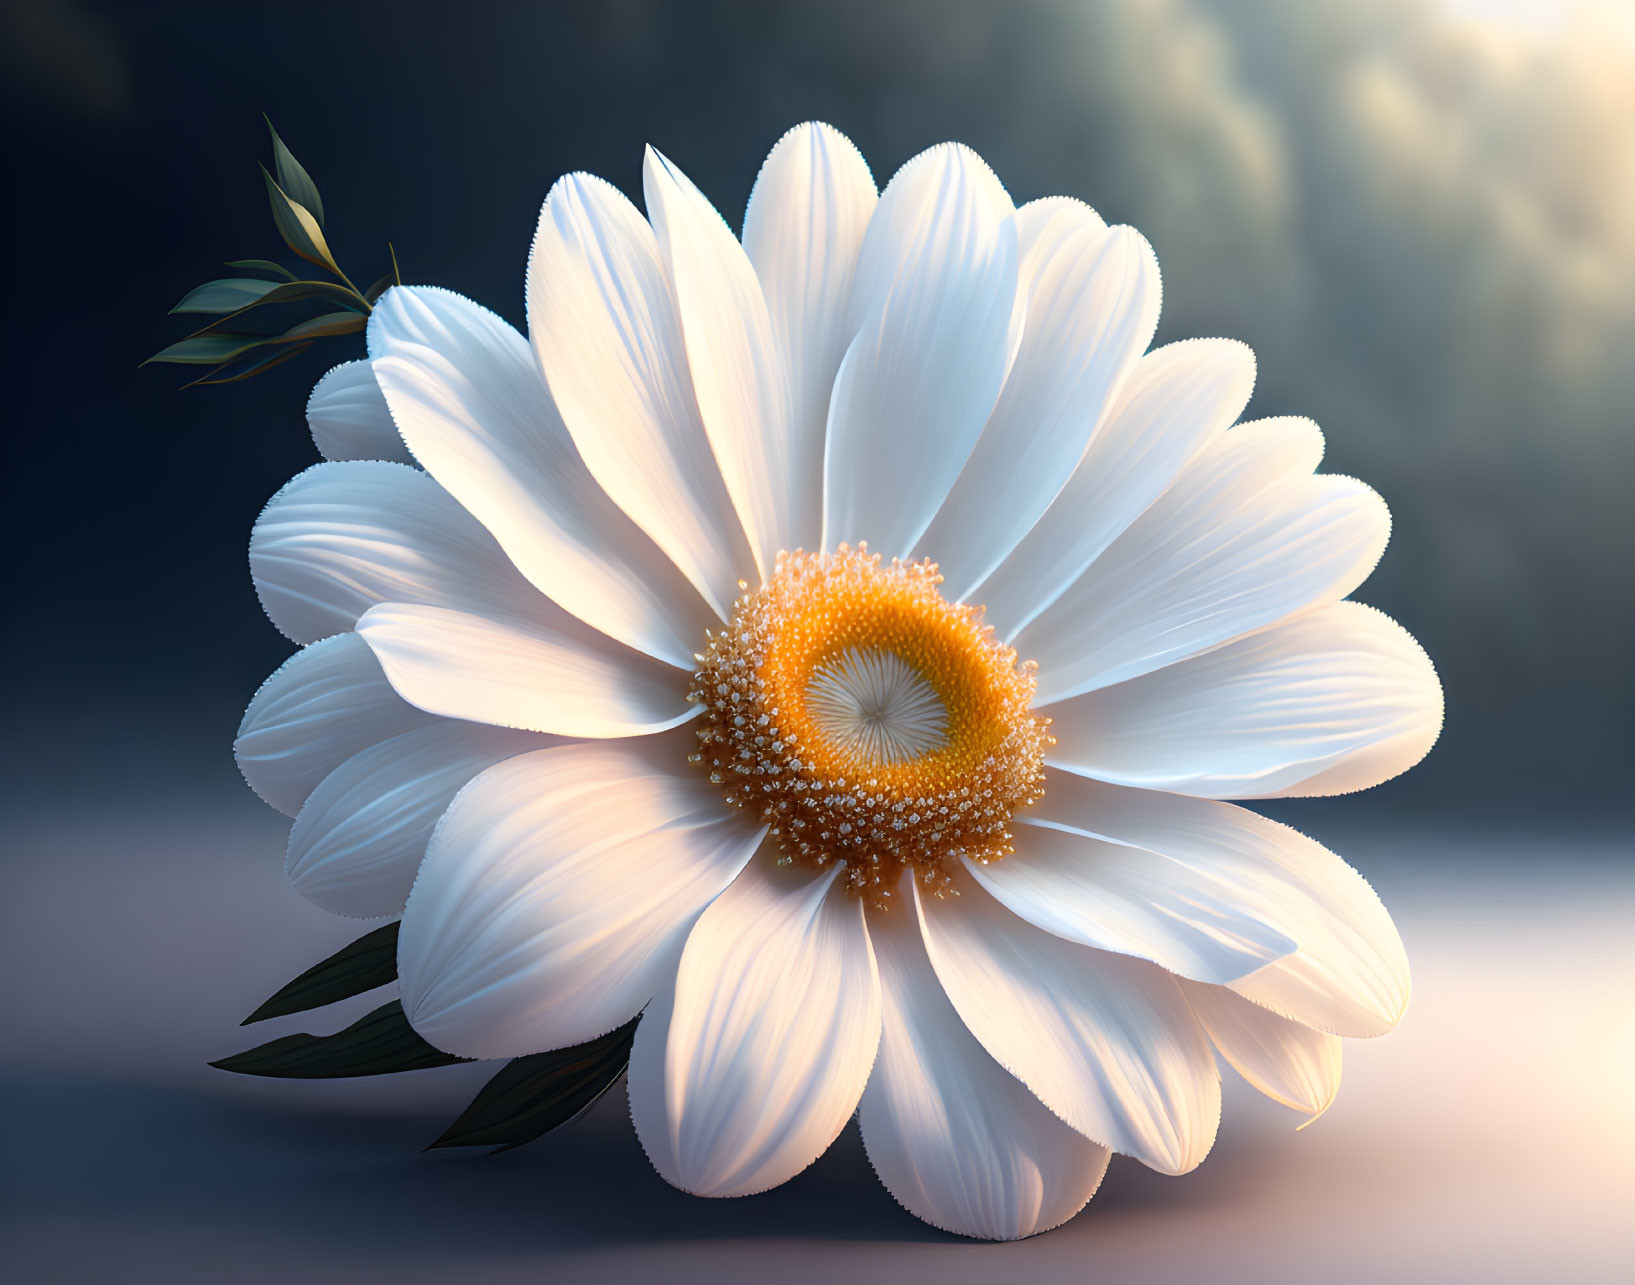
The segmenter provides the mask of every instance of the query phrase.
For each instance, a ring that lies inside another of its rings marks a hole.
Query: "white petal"
[[[1145,674],[1318,604],[1337,601],[1357,588],[1377,564],[1389,537],[1390,513],[1377,493],[1352,478],[1310,475],[1301,465],[1302,421],[1265,421],[1232,429],[1188,465],[1182,476],[1014,641],[1020,654],[1039,663],[1038,703],[1044,704]]]
[[[268,616],[292,640],[305,643],[353,628],[364,612],[380,602],[407,602],[456,607],[468,611],[522,612],[534,607],[558,615],[518,573],[485,529],[429,476],[402,464],[358,461],[320,464],[300,474],[275,495],[256,522],[249,545],[252,578]]]
[[[1149,960],[1176,974],[1218,984],[1235,980],[1294,950],[1297,944],[1274,925],[1238,904],[1233,887],[1205,871],[1144,848],[1119,844],[1069,830],[1026,823],[1032,812],[1017,817],[1014,854],[985,866],[967,859],[966,868],[1000,903],[1040,929],[1081,944]]]
[[[853,338],[837,374],[828,420],[825,466],[824,545],[865,542],[886,557],[907,554],[928,525],[967,460],[999,395],[1019,338],[1022,313],[1017,292],[1019,257],[1011,200],[983,161],[964,147],[947,143],[913,158],[888,184],[866,233],[847,317]]]
[[[822,537],[822,483],[825,433],[832,387],[851,334],[846,327],[847,311],[865,230],[878,201],[875,185],[866,163],[849,140],[827,124],[807,123],[788,132],[771,151],[760,172],[745,213],[742,245],[754,267],[766,302],[775,342],[787,374],[790,402],[786,455],[793,482],[791,515],[786,528],[785,548],[816,550]]]
[[[1364,878],[1332,852],[1298,832],[1239,807],[1207,800],[1126,788],[1048,770],[1044,798],[1026,813],[1028,819],[1147,849],[1225,885],[1238,909],[1278,929],[1298,944],[1297,951],[1231,984],[1234,990],[1297,1021],[1343,1036],[1377,1035],[1396,1025],[1408,1003],[1411,982],[1405,950],[1388,913]]]
[[[662,982],[696,916],[741,871],[765,832],[724,806],[717,790],[684,760],[693,738],[684,734],[625,742],[570,745],[519,755],[483,772],[455,797],[433,834],[403,917],[399,948],[400,985],[405,1012],[419,1033],[439,1048],[469,1057],[509,1057],[580,1043],[620,1025],[642,1009]]]
[[[789,383],[760,284],[742,245],[706,198],[669,160],[649,147],[643,169],[646,202],[674,290],[695,395],[709,441],[764,580],[775,567],[778,550],[793,547],[792,531],[815,526],[818,508],[809,461],[791,456],[791,412]]]
[[[878,1057],[858,1109],[864,1144],[877,1174],[898,1201],[919,1218],[944,1230],[984,1239],[1011,1240],[1043,1232],[1071,1218],[1092,1197],[1106,1171],[1111,1151],[1077,1133],[1057,1118],[983,1049],[956,1014],[929,963],[914,920],[902,910],[871,917],[870,928],[881,977],[882,1033]]]
[[[588,469],[610,497],[659,545],[723,619],[738,595],[738,580],[754,577],[754,560],[721,477],[697,405],[672,292],[654,231],[621,193],[601,180],[577,173],[557,181],[544,204],[529,266],[527,305],[531,339],[563,420]]]
[[[1075,471],[1109,400],[1149,341],[1157,324],[1160,293],[1158,263],[1145,239],[1129,228],[1107,229],[1086,209],[1078,234],[1051,238],[1045,246],[1021,241],[1026,324],[1017,356],[991,417],[956,484],[919,544],[920,553],[938,562],[947,596],[961,598],[991,572],[1036,522]],[[1044,225],[1048,234],[1060,230],[1061,218]]]
[[[1106,223],[1095,210],[1085,203],[1075,198],[1058,195],[1036,199],[1016,208],[1015,218],[1023,260],[1022,276],[1025,281],[1030,274],[1029,258],[1041,263],[1058,253],[1064,243],[1078,238],[1087,230],[1106,230]]]
[[[1019,1078],[1045,1105],[1083,1135],[1164,1173],[1183,1174],[1199,1164],[1212,1145],[1219,1120],[1220,1084],[1210,1047],[1174,976],[1148,962],[1071,943],[1032,927],[969,884],[961,897],[938,900],[915,895],[928,954],[948,996],[963,1022],[996,1060]]]
[[[427,474],[388,462],[350,462],[321,464],[294,479],[268,506],[251,537],[251,568],[270,617],[298,641],[356,627],[406,700],[434,714],[569,735],[620,736],[672,726],[694,713],[685,703],[685,672],[618,644],[543,597],[516,572],[485,529]]]
[[[1246,346],[1229,340],[1189,340],[1159,348],[1143,356],[1130,371],[1074,473],[1033,528],[986,580],[966,597],[987,605],[987,620],[1009,640],[1063,591],[1173,481],[1187,462],[1236,420],[1247,403],[1254,383],[1254,356]]]
[[[235,743],[235,755],[240,769],[255,792],[279,811],[294,817],[317,785],[339,765],[371,745],[434,721],[434,716],[406,703],[393,689],[367,645],[353,633],[334,636],[300,650],[266,680],[247,707]]]
[[[698,707],[686,703],[687,676],[678,669],[621,646],[541,598],[531,615],[499,616],[433,606],[391,603],[372,608],[358,621],[357,632],[374,652],[395,689],[417,707],[449,717],[566,736],[603,738],[641,735],[674,727],[698,714]]]
[[[711,1196],[746,1195],[776,1186],[810,1165],[834,1140],[856,1107],[876,1054],[881,1024],[879,981],[860,900],[833,886],[838,867],[810,881],[758,859],[703,913],[688,939],[672,986],[657,997],[637,1029],[629,1073],[632,1116],[641,1143],[661,1177],[686,1191]]]
[[[428,726],[405,732],[353,756],[323,779],[302,807],[290,835],[285,869],[298,892],[331,913],[367,918],[401,913],[435,824],[457,792],[484,769],[517,754],[551,745],[554,739],[534,733],[441,719]]]
[[[1278,1102],[1316,1118],[1328,1108],[1339,1090],[1342,1056],[1340,1039],[1281,1017],[1222,987],[1183,981],[1184,992],[1211,1039],[1224,1058],[1255,1088]]]
[[[1266,630],[1135,679],[1040,708],[1051,719],[1057,743],[1046,759],[1055,766],[1114,783],[1221,798],[1329,794],[1364,789],[1407,770],[1426,755],[1441,729],[1441,687],[1424,651],[1400,626],[1372,608],[1344,601],[1305,612]]]
[[[375,373],[403,433],[419,462],[487,528],[526,578],[565,609],[629,646],[687,668],[703,629],[714,624],[714,614],[660,549],[615,505],[591,476],[564,426],[526,340],[502,319],[455,293],[419,287],[392,289],[377,303],[369,324],[369,340]]]
[[[307,402],[308,427],[320,454],[327,460],[381,460],[412,464],[414,459],[402,440],[368,361],[360,360],[341,363],[318,380]]]

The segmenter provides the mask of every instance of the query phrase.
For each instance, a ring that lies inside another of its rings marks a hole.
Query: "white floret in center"
[[[813,668],[804,696],[816,728],[836,745],[856,752],[868,762],[886,764],[915,760],[947,746],[948,714],[941,697],[920,672],[890,650],[847,648]]]

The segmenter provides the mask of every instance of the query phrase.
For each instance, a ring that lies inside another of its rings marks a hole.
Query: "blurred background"
[[[1327,471],[1359,475],[1385,495],[1396,519],[1391,549],[1362,593],[1421,638],[1445,679],[1448,727],[1428,761],[1370,794],[1275,809],[1358,863],[1400,915],[1419,971],[1416,1010],[1400,1033],[1364,1051],[1377,1073],[1300,1141],[1305,1159],[1268,1188],[1227,1132],[1198,1199],[1118,1164],[1090,1214],[1012,1261],[1046,1271],[1069,1243],[1107,1273],[1164,1245],[1250,1276],[1350,1279],[1321,1246],[1412,1226],[1359,1260],[1357,1279],[1538,1279],[1553,1244],[1575,1244],[1574,1280],[1635,1262],[1635,1241],[1612,1226],[1635,1202],[1635,956],[1629,949],[1635,708],[1635,5],[1625,0],[799,0],[793,3],[142,3],[10,0],[0,8],[0,78],[9,234],[6,387],[5,841],[0,931],[22,1111],[5,1177],[37,1230],[19,1248],[30,1279],[98,1279],[68,1244],[150,1254],[170,1281],[179,1240],[217,1245],[213,1279],[261,1279],[236,1251],[260,1201],[330,1229],[297,1251],[366,1268],[398,1241],[349,1241],[328,1197],[292,1204],[291,1188],[352,1191],[326,1130],[294,1126],[321,1099],[355,1132],[359,1110],[412,1115],[461,1097],[450,1088],[231,1086],[196,1063],[236,1048],[232,1022],[287,977],[358,931],[301,905],[279,881],[280,826],[239,782],[228,747],[244,702],[290,648],[264,619],[248,581],[245,541],[260,505],[316,456],[301,415],[312,382],[362,340],[334,341],[245,384],[181,391],[185,370],[137,363],[189,329],[165,310],[231,258],[283,257],[255,164],[268,156],[263,110],[323,189],[331,246],[360,283],[383,272],[390,238],[407,280],[453,287],[521,324],[524,259],[544,192],[570,169],[601,173],[639,200],[643,143],[673,157],[736,226],[762,156],[790,124],[820,117],[853,137],[883,183],[909,155],[953,137],[985,156],[1018,201],[1067,192],[1148,236],[1165,270],[1160,341],[1216,333],[1249,341],[1260,359],[1251,415],[1309,414],[1327,431]],[[858,1272],[925,1235],[875,1190],[854,1140],[762,1210],[771,1243],[863,1228]],[[688,1201],[657,1218],[690,1248],[577,1213],[574,1234],[499,1232],[510,1261],[571,1243],[575,1254],[643,1252],[671,1271],[726,1272],[697,1246],[744,1237],[744,1214]],[[458,1179],[386,1128],[355,1143],[381,1220],[450,1202],[489,1227],[497,1178]],[[1259,1259],[1282,1209],[1315,1201],[1326,1164],[1351,1186],[1308,1258]],[[649,1211],[671,1199],[633,1153],[595,1173]],[[601,1129],[632,1151],[620,1105],[580,1127]],[[568,1190],[542,1147],[529,1172],[559,1198]],[[289,1129],[274,1164],[286,1182],[247,1177]],[[929,1258],[891,1258],[893,1277],[914,1280]],[[1411,1193],[1383,1210],[1366,1203],[1394,1183]],[[87,1180],[111,1128],[118,1156]],[[1211,1256],[1214,1235],[1248,1257]]]

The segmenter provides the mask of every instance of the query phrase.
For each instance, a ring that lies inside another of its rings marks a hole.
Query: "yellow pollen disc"
[[[843,862],[847,886],[880,907],[888,904],[905,868],[938,895],[946,889],[961,857],[990,862],[1012,851],[1011,816],[1041,797],[1049,721],[1030,712],[1036,672],[981,623],[981,609],[945,601],[933,562],[882,564],[880,557],[842,544],[834,554],[781,553],[771,579],[736,602],[732,620],[699,657],[690,696],[705,709],[697,725],[698,761],[732,804],[769,823],[785,861],[824,867]]]

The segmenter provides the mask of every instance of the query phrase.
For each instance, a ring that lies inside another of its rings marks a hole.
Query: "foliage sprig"
[[[377,298],[401,279],[393,246],[387,246],[392,268],[366,289],[360,290],[338,264],[325,236],[323,202],[316,185],[267,120],[273,151],[273,172],[261,167],[276,227],[287,248],[304,261],[322,270],[328,278],[296,273],[278,262],[255,258],[230,261],[225,265],[247,275],[218,278],[194,288],[170,311],[172,315],[211,315],[214,319],[144,362],[212,367],[188,385],[232,383],[269,370],[312,347],[318,340],[362,332]],[[242,329],[238,323],[254,310],[278,304],[315,304],[325,309],[276,331]]]
[[[462,1114],[428,1149],[471,1146],[507,1150],[526,1144],[581,1116],[618,1082],[628,1063],[639,1017],[585,1044],[512,1059],[497,1071]],[[390,1001],[333,1035],[290,1034],[210,1064],[238,1074],[287,1079],[351,1078],[433,1068],[467,1061],[436,1049],[413,1030],[398,1000]],[[364,935],[287,983],[245,1020],[244,1025],[330,1005],[392,983],[397,977],[398,922],[393,922]]]

